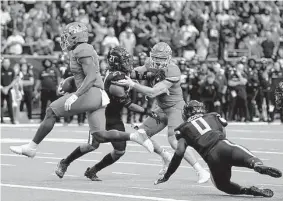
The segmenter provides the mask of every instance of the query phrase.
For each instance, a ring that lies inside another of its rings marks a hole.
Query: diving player
[[[138,92],[142,93],[151,98],[156,98],[158,106],[154,111],[158,116],[160,116],[163,123],[157,124],[155,120],[150,117],[149,116],[139,128],[144,129],[149,137],[151,137],[161,131],[168,125],[168,141],[173,149],[177,149],[177,141],[174,133],[174,129],[183,122],[182,117],[182,109],[185,104],[180,83],[181,72],[178,66],[171,62],[172,51],[168,43],[160,42],[153,47],[150,53],[150,57],[146,60],[145,65],[134,69],[134,72],[138,72],[140,74],[147,72],[154,72],[155,74],[154,78],[151,83],[152,87],[144,86],[133,81],[128,76],[126,79],[115,82],[117,85],[130,87]],[[184,158],[196,171],[198,176],[199,176],[198,183],[204,183],[208,181],[211,175],[205,170],[202,167],[197,161],[192,149],[187,149]],[[171,157],[168,152],[164,151],[157,143],[152,140],[154,147],[154,151],[162,157],[165,165],[160,172],[161,175],[166,171],[166,167],[169,165]]]
[[[219,114],[215,113],[205,113],[204,104],[194,100],[184,106],[183,113],[183,118],[185,122],[175,129],[177,140],[178,138],[178,146],[167,170],[163,177],[157,180],[155,184],[166,182],[179,166],[186,150],[187,146],[191,146],[200,154],[207,164],[210,170],[212,176],[212,180],[217,189],[226,193],[236,195],[242,194],[255,196],[272,197],[273,195],[273,191],[269,189],[260,189],[256,187],[243,187],[230,181],[231,177],[231,166],[244,167],[252,169],[258,173],[268,175],[272,177],[278,178],[282,176],[282,173],[277,169],[263,165],[262,161],[254,155],[247,149],[239,145],[233,143],[226,139],[225,127],[228,125],[225,119],[221,118]]]
[[[107,56],[108,66],[109,64],[109,71],[106,75],[104,82],[104,88],[110,99],[110,102],[107,106],[105,111],[106,121],[106,130],[112,130],[125,131],[124,124],[122,120],[122,113],[123,107],[126,107],[134,112],[143,113],[154,118],[158,123],[159,117],[153,112],[149,111],[145,111],[145,109],[138,105],[132,103],[131,99],[128,93],[129,91],[123,87],[111,84],[112,81],[117,81],[125,78],[126,75],[129,75],[132,70],[132,59],[130,55],[126,49],[118,46],[110,50]],[[103,159],[91,168],[88,168],[85,173],[86,177],[94,181],[101,181],[97,176],[97,172],[114,163],[121,157],[124,155],[126,147],[126,140],[121,142],[111,142],[114,149],[111,153],[107,154]],[[66,171],[71,162],[75,161],[78,150],[74,150],[74,152],[64,159],[60,161],[55,172],[58,177],[63,178]]]
[[[36,154],[36,150],[39,144],[49,133],[53,128],[57,117],[64,117],[86,112],[88,116],[88,121],[90,129],[90,133],[94,133],[97,131],[105,130],[105,106],[109,103],[109,99],[104,89],[103,82],[100,74],[98,56],[92,45],[88,44],[88,28],[83,23],[73,22],[66,26],[61,37],[61,46],[63,51],[68,51],[70,58],[70,69],[74,76],[75,83],[77,88],[76,92],[67,94],[53,102],[50,105],[47,109],[45,118],[39,127],[32,141],[27,144],[19,146],[10,146],[11,151],[17,154],[24,155],[33,158]],[[95,149],[99,146],[99,142],[131,140],[141,144],[150,150],[152,145],[150,140],[146,139],[142,133],[127,133],[114,131],[109,133],[105,132],[97,133],[97,137],[93,135],[93,140],[89,143],[82,145],[77,148],[76,157],[79,157]]]

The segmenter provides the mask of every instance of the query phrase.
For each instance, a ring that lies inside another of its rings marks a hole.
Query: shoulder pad
[[[112,77],[113,75],[112,80],[112,81],[116,81],[120,80],[125,79],[125,75],[126,77],[125,73],[117,71],[115,72],[113,72]]]
[[[181,72],[178,66],[174,64],[170,63],[167,68],[166,75],[166,80],[173,82],[178,82],[180,80]]]
[[[209,113],[211,115],[215,115],[218,119],[219,121],[222,125],[222,126],[226,127],[228,124],[228,123],[225,119],[221,117],[221,115],[215,112]]]
[[[85,43],[83,43],[79,45],[73,50],[73,53],[76,58],[91,57],[98,57],[97,54],[92,45]]]

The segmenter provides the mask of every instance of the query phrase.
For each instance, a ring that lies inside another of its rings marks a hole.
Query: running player
[[[17,154],[24,155],[33,158],[36,154],[36,150],[39,144],[49,133],[53,128],[57,117],[64,117],[87,112],[89,125],[90,129],[90,133],[105,129],[105,106],[109,103],[109,99],[104,89],[103,82],[99,70],[98,56],[92,45],[88,44],[88,28],[82,23],[75,22],[67,25],[64,30],[61,36],[61,46],[63,51],[68,51],[70,58],[70,69],[74,76],[75,83],[77,88],[76,92],[67,94],[51,103],[46,112],[46,116],[37,131],[32,141],[28,144],[10,147],[11,151]],[[142,134],[135,133],[130,134],[121,132],[111,132],[110,134],[106,132],[102,132],[97,134],[100,138],[100,142],[104,142],[116,140],[132,140],[141,144],[150,150],[152,144],[147,141]],[[92,142],[77,147],[76,158],[97,148],[99,144],[96,142],[94,147]]]
[[[105,113],[106,119],[106,130],[112,130],[125,131],[124,124],[122,120],[122,113],[123,107],[126,107],[134,112],[143,113],[154,118],[158,123],[159,119],[158,116],[153,112],[149,111],[145,111],[145,109],[140,106],[133,103],[132,102],[128,93],[129,91],[123,87],[111,84],[112,81],[117,81],[121,79],[125,79],[125,76],[130,74],[132,70],[132,59],[130,55],[125,48],[119,47],[115,47],[109,51],[107,59],[109,66],[109,71],[106,75],[104,82],[104,86],[105,90],[110,98],[110,103],[107,105]],[[124,155],[126,147],[126,141],[121,142],[111,142],[114,149],[111,153],[107,154],[103,159],[91,168],[88,168],[85,173],[86,177],[94,181],[102,181],[96,176],[97,172],[114,163],[121,157]],[[63,178],[66,171],[71,162],[73,162],[76,158],[78,150],[74,150],[74,152],[64,159],[60,161],[55,172],[58,177]]]
[[[174,129],[183,122],[182,117],[182,109],[185,104],[180,83],[181,72],[178,66],[171,62],[172,51],[168,43],[160,42],[153,47],[150,53],[150,58],[148,58],[144,66],[133,69],[141,74],[144,72],[154,72],[155,74],[154,78],[151,83],[152,87],[144,86],[133,81],[128,77],[125,79],[114,83],[121,86],[126,86],[134,89],[138,92],[142,93],[151,98],[156,98],[158,106],[154,111],[164,122],[158,125],[155,120],[150,117],[149,116],[139,128],[144,129],[149,137],[151,137],[161,131],[168,125],[168,141],[173,149],[177,149],[177,141],[174,133]],[[202,167],[197,161],[192,149],[187,149],[184,158],[196,171],[199,177],[198,183],[204,183],[208,181],[211,175],[205,170]],[[154,147],[154,151],[161,156],[164,162],[163,168],[160,172],[160,174],[164,174],[170,162],[170,154],[160,147],[157,143],[152,140]]]
[[[237,195],[241,194],[257,196],[272,197],[274,193],[269,189],[260,189],[254,186],[249,188],[241,186],[230,181],[231,177],[231,170],[232,166],[243,167],[250,168],[261,174],[265,174],[277,178],[281,177],[282,173],[277,169],[263,165],[262,161],[254,155],[247,149],[239,145],[233,143],[226,139],[225,127],[228,125],[225,119],[221,118],[219,114],[215,113],[205,113],[204,104],[194,100],[184,106],[183,113],[183,118],[185,122],[175,129],[178,142],[178,146],[167,170],[163,177],[157,180],[155,184],[166,182],[179,166],[186,150],[187,146],[192,146],[203,158],[209,167],[212,176],[212,180],[217,189],[226,193]]]

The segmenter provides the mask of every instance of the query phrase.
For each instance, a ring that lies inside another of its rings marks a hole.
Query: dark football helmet
[[[184,105],[183,112],[182,116],[184,121],[186,121],[191,117],[197,114],[202,114],[206,112],[204,104],[201,102],[199,102],[195,100],[193,100],[189,101],[185,106]]]
[[[126,49],[122,47],[118,46],[116,47],[115,47],[108,52],[107,59],[109,66],[109,70],[112,71],[120,71],[126,73],[126,74],[132,71],[133,69],[133,61],[132,57]]]
[[[283,99],[282,101],[283,97],[283,82],[280,82],[276,88],[275,91],[275,99],[276,107],[277,109],[281,109],[283,105]]]

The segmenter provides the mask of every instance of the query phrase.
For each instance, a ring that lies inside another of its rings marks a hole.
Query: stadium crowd
[[[209,111],[216,111],[220,113],[230,121],[254,121],[256,116],[262,121],[273,121],[276,112],[283,113],[274,109],[273,87],[283,76],[283,1],[254,1],[250,2],[222,0],[223,1],[201,1],[195,2],[173,1],[91,1],[87,2],[61,1],[8,1],[2,2],[1,13],[1,54],[17,55],[57,55],[61,51],[60,44],[60,34],[63,27],[67,24],[74,21],[82,22],[88,25],[91,43],[102,58],[106,55],[109,49],[119,45],[125,47],[135,58],[135,65],[142,65],[146,56],[153,45],[162,40],[170,45],[177,62],[182,72],[182,86],[185,99],[194,99],[203,101]],[[48,97],[51,101],[57,98],[56,91],[60,79],[68,77],[67,60],[61,54],[56,61],[47,59],[42,62],[44,69],[34,78],[34,67],[24,59],[14,65],[7,59],[3,59],[1,76],[8,76],[10,67],[14,68],[15,75],[6,82],[1,81],[2,94],[1,105],[7,100],[10,115],[13,123],[18,121],[14,119],[16,115],[13,106],[27,104],[28,118],[32,120],[32,98],[38,98],[41,91],[41,116],[44,116],[47,100],[43,97]],[[133,93],[134,100],[147,107],[151,107],[152,100],[145,101],[143,96]],[[100,64],[102,74],[106,74],[107,62],[103,58]],[[137,118],[128,112],[128,123]],[[49,73],[51,78],[47,80],[45,76],[40,76],[40,73]],[[23,86],[19,93],[17,94],[18,86]],[[52,87],[43,88],[45,84]],[[13,80],[17,80],[11,88]],[[40,81],[42,89],[38,88]],[[83,116],[78,119],[85,120]],[[142,116],[138,118],[142,122]],[[7,75],[3,73],[7,70]]]

